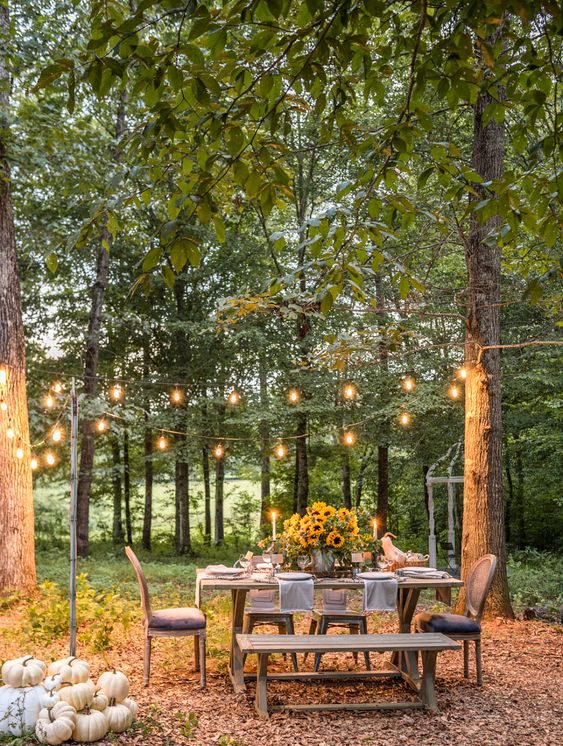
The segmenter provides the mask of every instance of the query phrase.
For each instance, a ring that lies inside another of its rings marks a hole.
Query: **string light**
[[[341,391],[341,394],[344,400],[351,401],[356,400],[358,391],[356,385],[350,382],[344,384]]]
[[[107,431],[108,425],[105,419],[101,419],[97,421],[96,426],[98,432],[103,433]]]
[[[460,395],[460,389],[458,385],[454,383],[450,386],[448,393],[450,398],[454,400],[455,400],[459,399]]]
[[[228,403],[232,406],[237,406],[240,402],[240,395],[238,391],[234,390],[229,394],[228,399]]]
[[[62,384],[59,382],[55,382],[53,385],[53,389],[55,393],[60,394],[62,391]]]
[[[0,410],[5,412],[6,410],[7,412],[7,404],[3,398],[0,402]]]
[[[404,412],[400,414],[399,420],[400,424],[404,427],[410,426],[409,425],[411,421],[411,417],[409,413],[405,412]]]
[[[2,368],[0,368],[0,386],[5,386],[7,381],[7,373],[6,369]]]
[[[53,408],[55,404],[55,400],[53,396],[49,393],[46,397],[45,400],[45,404],[46,408],[50,409]]]
[[[20,445],[16,450],[16,456],[18,459],[22,459],[24,455],[24,451],[22,447]]]
[[[457,376],[461,379],[465,380],[467,378],[468,374],[468,370],[466,366],[463,366],[459,368],[457,372]]]
[[[403,378],[402,383],[402,387],[405,392],[408,393],[412,392],[415,388],[416,382],[413,376],[409,374]]]
[[[32,456],[30,463],[31,470],[33,470],[33,471],[37,469],[39,464],[37,458],[33,457]]]
[[[55,427],[52,432],[51,435],[53,442],[58,443],[62,440],[63,436],[63,433],[61,429],[57,427]]]
[[[55,457],[53,453],[51,452],[47,452],[46,457],[45,456],[47,465],[52,466],[55,464]]]
[[[166,438],[162,435],[161,435],[158,441],[158,447],[161,451],[166,450],[168,444]]]
[[[349,447],[354,445],[357,440],[356,432],[349,430],[343,433],[342,438],[342,444]]]
[[[117,383],[112,387],[111,392],[111,396],[114,401],[120,401],[123,395],[123,390],[120,384]]]
[[[13,427],[10,425],[9,425],[6,431],[6,435],[8,439],[13,439],[15,435],[15,433]]]
[[[301,393],[299,389],[297,388],[290,388],[288,392],[288,401],[292,404],[297,404],[300,402],[301,398]]]
[[[274,451],[274,455],[276,459],[281,460],[287,456],[288,450],[285,444],[280,442],[275,446]]]
[[[174,388],[170,393],[170,400],[172,404],[180,404],[183,400],[184,396],[182,390],[178,388]]]
[[[214,455],[216,459],[221,459],[223,458],[225,454],[225,450],[222,444],[218,443],[219,444],[216,444],[213,450],[213,455]]]

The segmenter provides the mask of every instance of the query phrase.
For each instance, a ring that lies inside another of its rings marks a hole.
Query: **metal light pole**
[[[78,432],[78,406],[74,377],[72,381],[70,400],[71,438],[70,444],[71,452],[71,480],[70,503],[70,591],[69,595],[70,605],[70,656],[76,656],[76,635],[77,631],[76,608],[76,562],[77,558],[76,541],[77,484],[77,454]]]

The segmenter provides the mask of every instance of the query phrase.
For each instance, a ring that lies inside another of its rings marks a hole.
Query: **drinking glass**
[[[303,572],[310,562],[310,559],[308,555],[299,555],[297,558],[297,564],[299,568],[300,568]]]
[[[272,557],[270,553],[266,552],[262,554],[262,559],[265,564],[268,565],[268,575],[271,575],[273,570],[272,565]]]
[[[243,570],[246,576],[247,573],[248,575],[248,571],[250,564],[250,563],[245,554],[241,554],[238,561],[240,566]]]

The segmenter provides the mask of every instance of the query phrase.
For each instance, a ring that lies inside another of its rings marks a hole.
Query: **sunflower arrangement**
[[[351,553],[357,551],[361,551],[370,544],[371,534],[362,532],[359,517],[355,510],[349,510],[343,507],[338,509],[321,501],[317,501],[307,508],[305,515],[295,514],[284,522],[284,530],[280,540],[281,547],[289,558],[294,558],[303,554],[308,554],[316,550],[332,551],[340,560],[349,560]]]

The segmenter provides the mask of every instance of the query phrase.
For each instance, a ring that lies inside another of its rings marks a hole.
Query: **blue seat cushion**
[[[164,609],[152,612],[149,622],[149,628],[164,631],[174,631],[195,630],[204,629],[206,626],[206,617],[198,608],[176,608]]]
[[[420,613],[415,618],[415,628],[422,632],[437,633],[441,633],[447,635],[453,635],[480,634],[481,630],[480,623],[466,616],[448,613],[443,614],[433,613]]]

